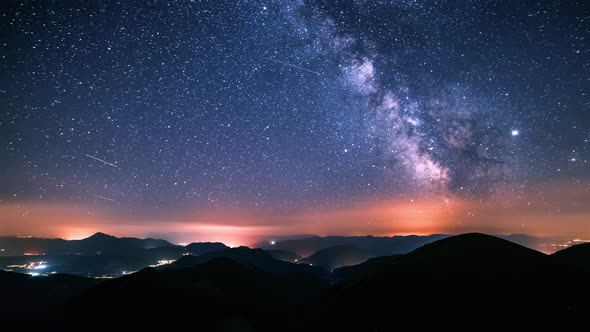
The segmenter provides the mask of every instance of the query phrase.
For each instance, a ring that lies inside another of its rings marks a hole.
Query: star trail
[[[586,220],[590,214],[590,112],[590,13],[583,1],[437,1],[433,0],[349,1],[215,1],[9,1],[1,4],[0,115],[0,201],[2,233],[73,237],[104,229],[116,233],[157,234],[174,239],[209,234],[240,243],[240,235],[297,234],[336,234],[383,235],[474,230],[545,235],[590,234]]]

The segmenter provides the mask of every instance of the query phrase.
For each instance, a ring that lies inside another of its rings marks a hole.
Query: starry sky
[[[2,1],[0,11],[0,235],[29,234],[40,236],[82,237],[100,230],[120,235],[157,236],[180,241],[211,239],[241,244],[258,236],[301,234],[381,235],[476,231],[590,237],[590,46],[590,9],[583,1],[421,0],[370,0],[327,1],[281,0],[255,1],[79,1]]]

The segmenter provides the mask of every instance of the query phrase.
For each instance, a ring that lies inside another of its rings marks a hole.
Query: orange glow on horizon
[[[556,184],[548,188],[530,189],[527,195],[509,192],[484,200],[470,200],[449,196],[431,198],[358,202],[346,208],[336,207],[286,212],[251,210],[214,210],[196,213],[186,213],[180,212],[149,219],[114,210],[103,210],[96,206],[72,205],[61,203],[34,203],[28,202],[0,203],[0,236],[16,235],[72,239],[85,238],[99,231],[116,236],[154,237],[167,239],[175,243],[205,241],[223,242],[232,246],[249,245],[272,236],[307,234],[322,235],[359,235],[390,236],[394,235],[479,232],[495,234],[526,234],[536,236],[568,236],[574,238],[590,238],[590,211],[588,186],[583,183],[576,186]]]

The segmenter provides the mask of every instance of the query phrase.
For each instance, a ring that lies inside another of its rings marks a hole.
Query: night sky
[[[94,1],[2,1],[0,9],[0,235],[83,237],[99,230],[119,235],[158,236],[174,240],[212,239],[241,244],[258,235],[317,234],[372,235],[473,231],[590,237],[590,9],[583,1],[434,1],[430,0],[352,1]]]

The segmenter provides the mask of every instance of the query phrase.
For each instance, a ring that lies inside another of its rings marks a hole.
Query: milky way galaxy
[[[210,1],[77,2],[13,1],[1,4],[0,153],[0,233],[76,237],[98,230],[129,235],[153,235],[186,240],[208,233],[240,243],[237,234],[390,234],[468,231],[554,235],[590,234],[584,219],[588,219],[590,136],[589,11],[582,1],[346,1]]]

